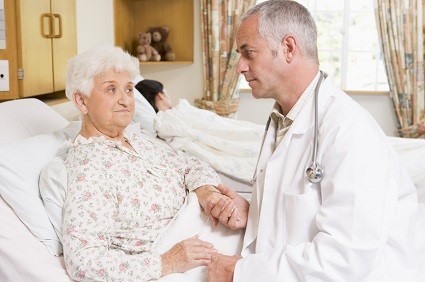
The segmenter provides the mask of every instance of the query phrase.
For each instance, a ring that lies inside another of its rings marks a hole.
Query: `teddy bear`
[[[153,46],[158,52],[161,56],[161,60],[164,61],[174,61],[175,59],[175,54],[167,41],[169,33],[169,27],[165,26],[157,26],[155,27],[150,27],[148,30],[149,33],[152,34],[152,39],[151,46]]]
[[[161,56],[155,48],[150,45],[152,39],[152,35],[149,33],[139,32],[138,37],[137,56],[139,60],[139,61],[143,62],[148,61],[159,61],[161,60]]]

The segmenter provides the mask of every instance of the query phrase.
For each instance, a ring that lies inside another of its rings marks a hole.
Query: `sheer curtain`
[[[204,71],[204,91],[203,98],[195,100],[196,105],[201,108],[213,111],[220,115],[226,116],[230,116],[237,111],[238,103],[238,83],[240,78],[236,70],[238,55],[236,51],[235,36],[236,25],[240,16],[252,6],[257,0],[201,0],[201,5],[202,19],[201,24]]]
[[[399,132],[400,137],[419,137],[425,133],[424,92],[424,36],[423,5],[422,0],[376,0],[375,7],[378,31],[383,51],[385,64],[390,87],[390,97],[392,99],[398,122]]]

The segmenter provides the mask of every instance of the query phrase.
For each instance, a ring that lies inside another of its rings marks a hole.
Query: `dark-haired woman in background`
[[[193,107],[187,100],[181,99],[176,106],[172,106],[171,97],[160,81],[145,79],[137,83],[135,87],[156,112],[153,123],[155,134],[164,140],[175,150],[182,150],[207,162],[217,171],[228,176],[247,182],[252,178],[259,150],[261,146],[261,140],[264,130],[264,126],[249,122],[220,116],[210,111]],[[145,118],[150,114],[139,110]],[[142,128],[147,122],[141,122]],[[136,112],[138,106],[136,101]]]

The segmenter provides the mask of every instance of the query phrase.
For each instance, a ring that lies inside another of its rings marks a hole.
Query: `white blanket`
[[[156,244],[155,248],[160,253],[167,251],[175,244],[185,239],[198,234],[201,239],[212,243],[218,252],[229,255],[240,255],[244,230],[233,231],[221,224],[215,228],[210,224],[209,220],[198,203],[198,200],[195,193],[189,193],[187,203],[179,212],[173,221],[166,230]],[[165,276],[157,281],[164,282],[192,282],[207,281],[207,267],[198,267],[183,273],[176,273]]]
[[[191,105],[185,100],[180,100],[178,105],[169,110],[159,112],[155,121],[155,128],[159,137],[163,139],[175,150],[182,150],[203,160],[208,162],[214,169],[224,174],[246,181],[250,181],[253,175],[259,151],[264,130],[264,126],[249,122],[222,117],[216,114],[206,110],[199,109]]]

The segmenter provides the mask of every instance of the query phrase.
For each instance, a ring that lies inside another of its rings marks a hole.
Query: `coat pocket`
[[[285,225],[284,223],[285,244],[295,245],[305,241],[310,242],[318,232],[318,229],[315,222],[316,214],[321,204],[321,199],[320,190],[319,188],[303,194],[283,194],[284,208],[284,217]]]

